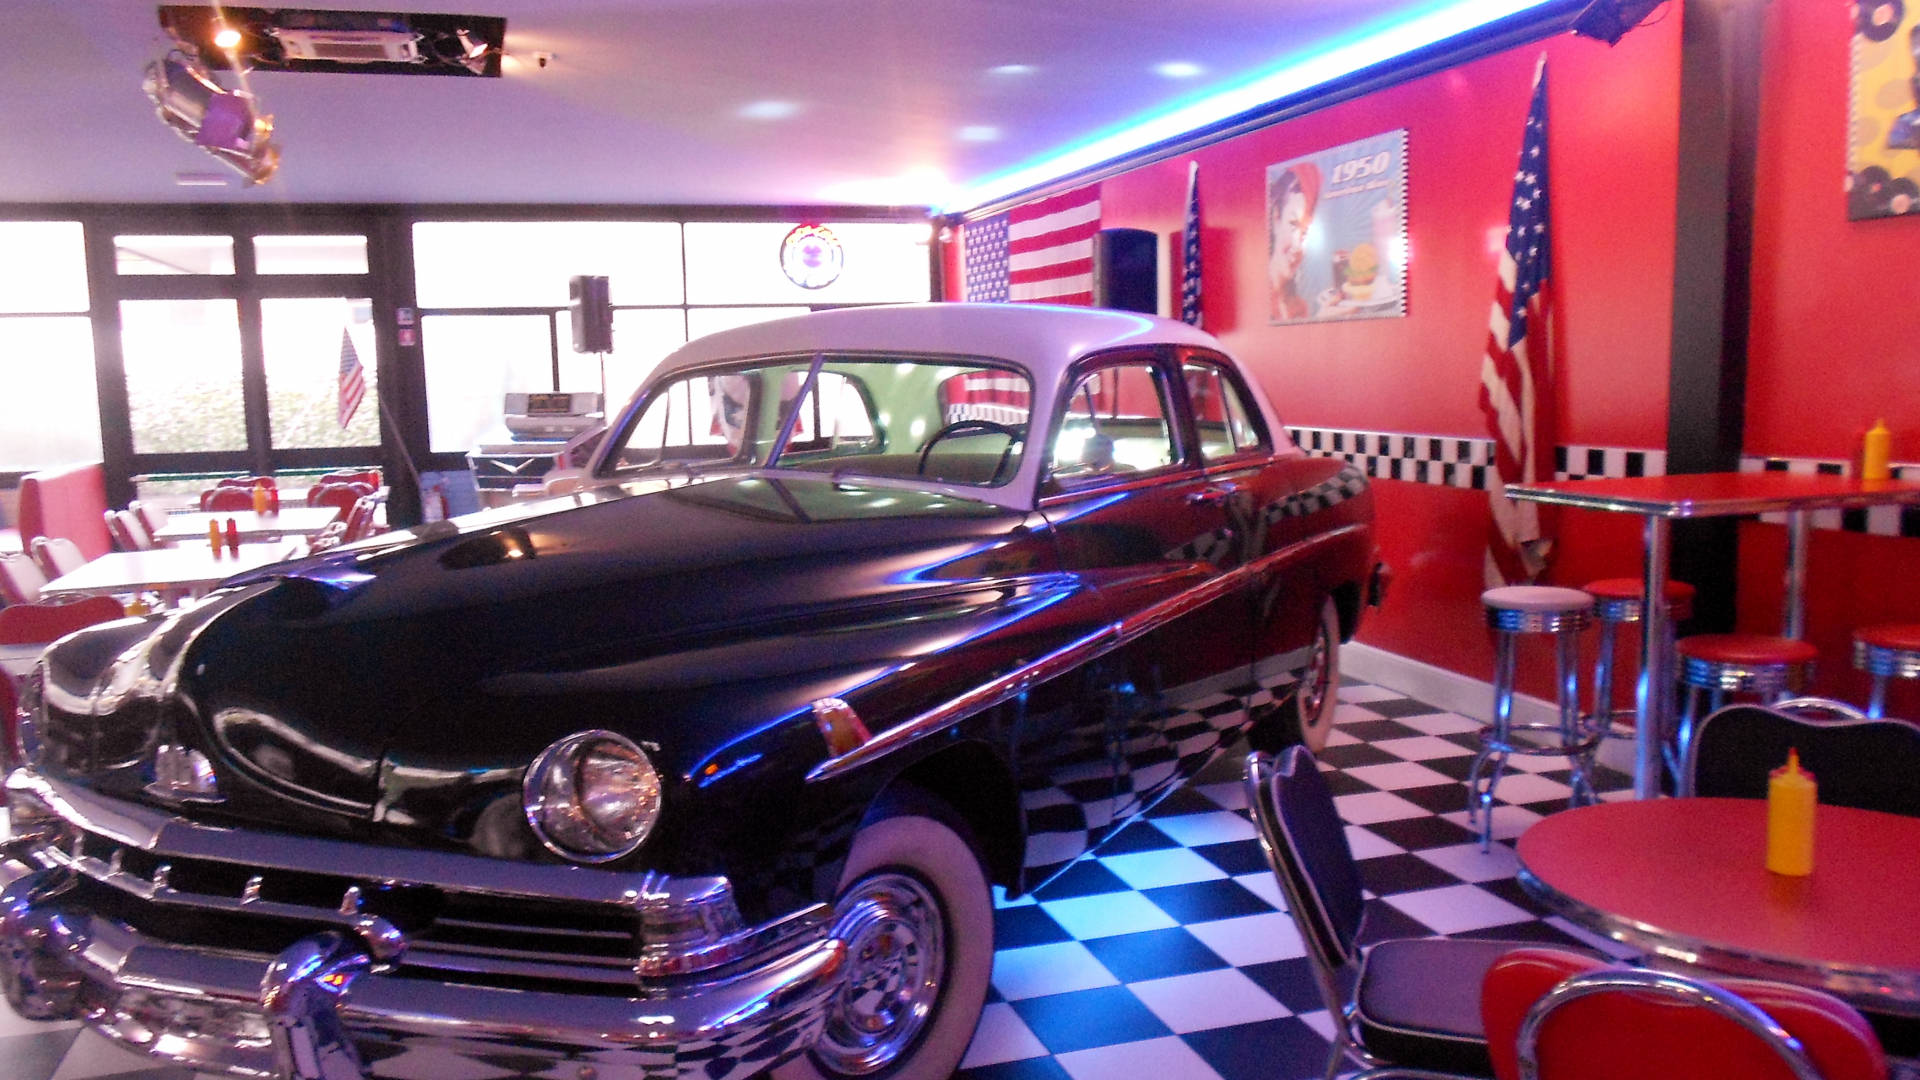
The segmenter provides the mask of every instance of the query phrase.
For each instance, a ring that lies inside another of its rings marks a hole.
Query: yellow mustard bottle
[[[1787,876],[1805,876],[1811,873],[1813,864],[1814,824],[1817,790],[1814,777],[1800,767],[1796,749],[1790,749],[1786,765],[1771,772],[1768,787],[1766,869]]]
[[[220,555],[222,544],[222,537],[217,521],[210,521],[208,525],[208,538],[210,546],[215,556]]]
[[[252,490],[251,497],[253,511],[257,515],[265,515],[268,505],[268,495],[265,486],[257,484]]]
[[[1891,434],[1883,419],[1879,419],[1865,434],[1863,441],[1861,476],[1862,480],[1885,480],[1890,478]]]

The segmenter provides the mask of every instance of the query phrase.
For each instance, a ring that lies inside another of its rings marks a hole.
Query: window
[[[571,349],[569,315],[559,313],[560,360],[558,389],[568,391],[601,391],[603,365],[605,405],[609,415],[620,411],[664,357],[687,341],[686,317],[680,308],[660,309],[623,309],[614,311],[613,332],[615,351],[605,354],[576,353]]]
[[[1265,437],[1236,381],[1216,364],[1189,361],[1183,365],[1182,373],[1195,421],[1202,457],[1210,461],[1267,448]]]
[[[150,235],[120,235],[114,237],[117,274],[132,276],[169,276],[192,275],[230,276],[235,273],[234,240],[229,236]]]
[[[379,409],[371,303],[368,299],[303,298],[261,300],[261,326],[273,446],[282,448],[374,446],[379,444]],[[347,424],[340,424],[342,378],[349,363],[348,344],[359,369],[364,391]]]
[[[1146,361],[1108,365],[1083,375],[1075,384],[1055,438],[1050,463],[1050,476],[1065,489],[1096,484],[1110,476],[1165,467],[1175,461],[1166,391],[1157,367]]]
[[[0,221],[0,303],[0,381],[14,405],[0,429],[0,470],[22,472],[75,461],[99,460],[102,456],[88,282],[85,268],[84,233],[81,223],[70,221]]]
[[[314,274],[337,274],[360,275],[368,273],[367,238],[363,235],[257,235],[253,238],[256,272],[263,275]]]
[[[425,308],[536,307],[566,308],[570,278],[577,275],[607,275],[614,305],[679,305],[683,300],[680,224],[673,222],[570,221],[566,222],[417,222],[413,228],[417,302]]]
[[[248,444],[243,406],[240,333],[237,304],[232,299],[123,301],[121,305],[122,348],[134,449],[138,453],[246,450]]]
[[[822,288],[803,288],[788,277],[780,263],[781,244],[796,222],[691,222],[686,225],[686,299],[689,304],[829,304],[927,301],[930,297],[930,226],[925,223],[830,223],[828,227],[843,246],[844,260],[839,276]]]
[[[503,415],[504,393],[552,391],[553,387],[553,316],[538,315],[451,315],[425,316],[420,319],[428,396],[429,445],[434,452],[465,453],[481,442],[504,439]]]

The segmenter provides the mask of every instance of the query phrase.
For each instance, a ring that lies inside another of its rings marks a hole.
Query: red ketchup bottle
[[[226,538],[228,547],[230,551],[237,553],[240,541],[236,520],[230,516],[226,521]]]

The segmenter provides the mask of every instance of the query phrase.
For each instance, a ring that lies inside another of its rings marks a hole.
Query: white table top
[[[237,552],[222,549],[217,557],[206,543],[140,551],[106,553],[75,570],[48,582],[41,590],[43,598],[53,600],[91,595],[112,595],[150,589],[190,589],[209,586],[241,572],[283,560],[300,544],[276,542],[240,545]]]
[[[224,537],[226,521],[234,520],[236,531],[243,540],[268,536],[315,535],[339,515],[335,507],[283,506],[278,513],[259,514],[252,511],[198,512],[172,512],[155,534],[155,539],[183,544],[199,541],[202,546],[206,545],[209,524],[219,525]]]

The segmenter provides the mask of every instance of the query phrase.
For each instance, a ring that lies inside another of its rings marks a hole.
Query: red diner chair
[[[379,512],[385,501],[381,496],[369,494],[360,497],[349,511],[345,521],[345,528],[342,542],[349,542],[365,538],[383,530],[378,521]]]
[[[200,509],[204,512],[224,512],[249,511],[253,510],[252,488],[226,484],[222,481],[222,486],[217,486],[203,491],[200,496]]]
[[[149,503],[145,503],[140,500],[133,500],[128,503],[127,509],[135,514],[146,528],[150,535],[157,534],[164,525],[168,515],[165,509]]]
[[[373,493],[373,486],[360,482],[317,483],[308,491],[307,505],[311,507],[334,507],[338,512],[335,520],[345,520],[357,500]]]
[[[314,486],[329,483],[362,483],[367,485],[370,490],[377,490],[381,485],[381,471],[376,468],[361,470],[335,470],[321,476],[314,481]]]
[[[138,516],[129,510],[106,510],[103,515],[116,547],[120,551],[150,550],[155,546],[152,536]]]
[[[30,547],[31,556],[46,578],[50,580],[78,569],[88,561],[77,543],[67,538],[39,536],[32,539]]]
[[[0,610],[0,644],[14,645],[48,643],[83,627],[124,617],[127,613],[119,601],[109,596],[92,596],[66,604],[36,603],[12,605]]]
[[[7,605],[24,605],[38,602],[41,589],[49,580],[30,555],[23,552],[0,552],[0,598]]]
[[[1876,1035],[1858,1011],[1830,994],[1799,986],[1754,980],[1708,981],[1670,973],[1620,967],[1587,955],[1546,947],[1523,947],[1506,954],[1487,972],[1481,1004],[1496,1080],[1618,1080],[1623,1077],[1737,1077],[1741,1080],[1887,1080],[1888,1062]]]
[[[245,476],[223,478],[215,482],[218,487],[237,487],[250,491],[256,487],[275,488],[277,482],[273,476],[269,475]]]

